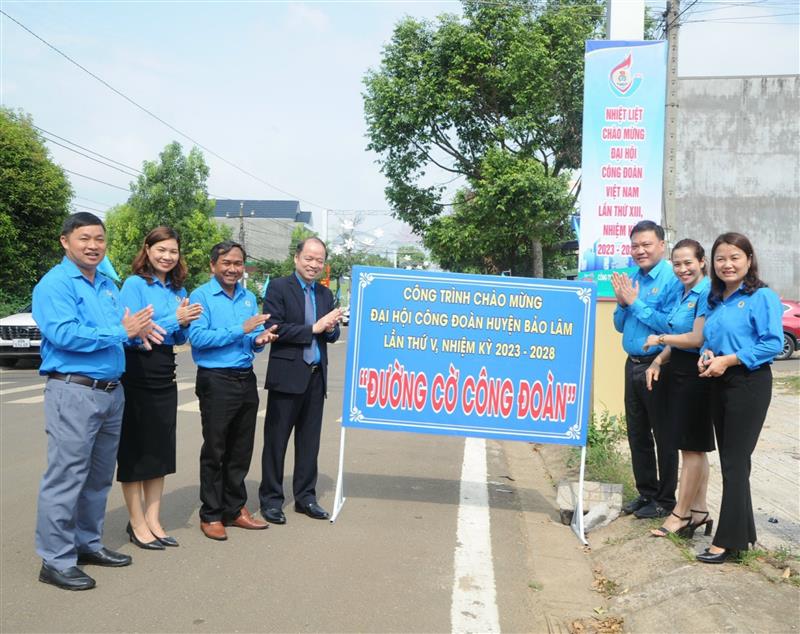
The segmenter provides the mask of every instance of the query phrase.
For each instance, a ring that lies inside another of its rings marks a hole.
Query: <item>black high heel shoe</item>
[[[700,511],[692,509],[691,514],[703,514],[703,519],[698,522],[691,522],[686,526],[681,529],[682,530],[677,532],[683,537],[692,538],[696,530],[702,526],[705,526],[704,533],[705,536],[710,536],[713,530],[714,520],[709,518],[709,511]]]
[[[170,547],[178,547],[179,545],[178,541],[174,537],[170,536],[166,536],[162,537],[155,536],[157,541],[165,546]]]
[[[126,531],[130,537],[130,542],[140,548],[148,550],[165,550],[165,547],[160,540],[156,539],[150,542],[143,542],[137,538],[130,522],[127,524]]]
[[[730,559],[738,558],[739,552],[735,550],[727,549],[724,550],[720,553],[711,553],[708,548],[704,552],[696,555],[696,559],[702,563],[715,564],[721,564]]]
[[[669,515],[673,516],[682,521],[686,521],[688,523],[673,531],[669,530],[664,526],[651,530],[651,535],[655,537],[665,537],[671,534],[675,534],[683,537],[683,533],[691,524],[691,515],[688,517],[681,517],[671,511]]]

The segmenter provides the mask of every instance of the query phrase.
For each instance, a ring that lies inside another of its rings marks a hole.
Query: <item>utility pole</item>
[[[240,202],[239,225],[239,243],[245,248],[245,236],[244,219],[243,206],[243,202],[244,201]]]
[[[665,29],[668,45],[665,127],[663,189],[663,225],[667,234],[667,243],[673,243],[675,227],[675,208],[676,170],[678,102],[678,44],[680,5],[680,0],[667,0],[665,16]]]

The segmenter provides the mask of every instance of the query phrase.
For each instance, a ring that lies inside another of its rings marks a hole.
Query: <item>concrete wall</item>
[[[685,237],[698,239],[709,252],[715,238],[724,231],[738,231],[748,236],[754,245],[762,278],[782,296],[795,299],[800,296],[800,75],[786,76],[679,78],[679,111],[677,135],[676,217],[670,228],[673,241]]]
[[[598,301],[596,308],[595,350],[593,374],[593,412],[598,416],[606,411],[613,415],[624,415],[624,366],[627,356],[623,350],[621,334],[616,331],[613,325],[613,313],[617,305],[615,301]]]

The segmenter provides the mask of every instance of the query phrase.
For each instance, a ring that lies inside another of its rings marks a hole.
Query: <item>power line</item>
[[[133,174],[121,168],[89,155],[52,139],[46,138],[44,139],[48,142],[54,144],[73,152],[98,163],[105,166],[120,172],[130,177],[136,177],[136,174]]]
[[[34,128],[45,134],[65,142],[104,159],[139,174],[143,173],[141,170],[118,161],[81,145],[42,128],[34,124],[32,124]]]
[[[225,158],[163,119],[116,88],[62,51],[0,8],[0,14],[5,16],[41,42],[92,77],[113,92],[127,101],[134,106],[161,123],[173,131],[191,142],[198,147],[242,173],[279,192],[310,205],[322,208],[326,207],[299,197],[274,185]]]
[[[100,213],[104,213],[108,210],[103,210],[84,205],[78,203],[72,202],[71,204],[73,207],[95,212]]]
[[[76,196],[73,197],[88,202],[109,207],[114,206],[110,203],[107,203],[76,195]]]
[[[127,192],[131,192],[129,188],[124,188],[95,178],[82,174],[78,173],[62,167],[63,171],[73,175],[88,179],[108,186],[117,189]]]

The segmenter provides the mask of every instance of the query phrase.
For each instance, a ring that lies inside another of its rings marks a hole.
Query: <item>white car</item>
[[[25,358],[39,359],[40,353],[41,333],[32,317],[30,305],[19,313],[0,319],[0,366],[8,367],[14,365],[18,359]]]

